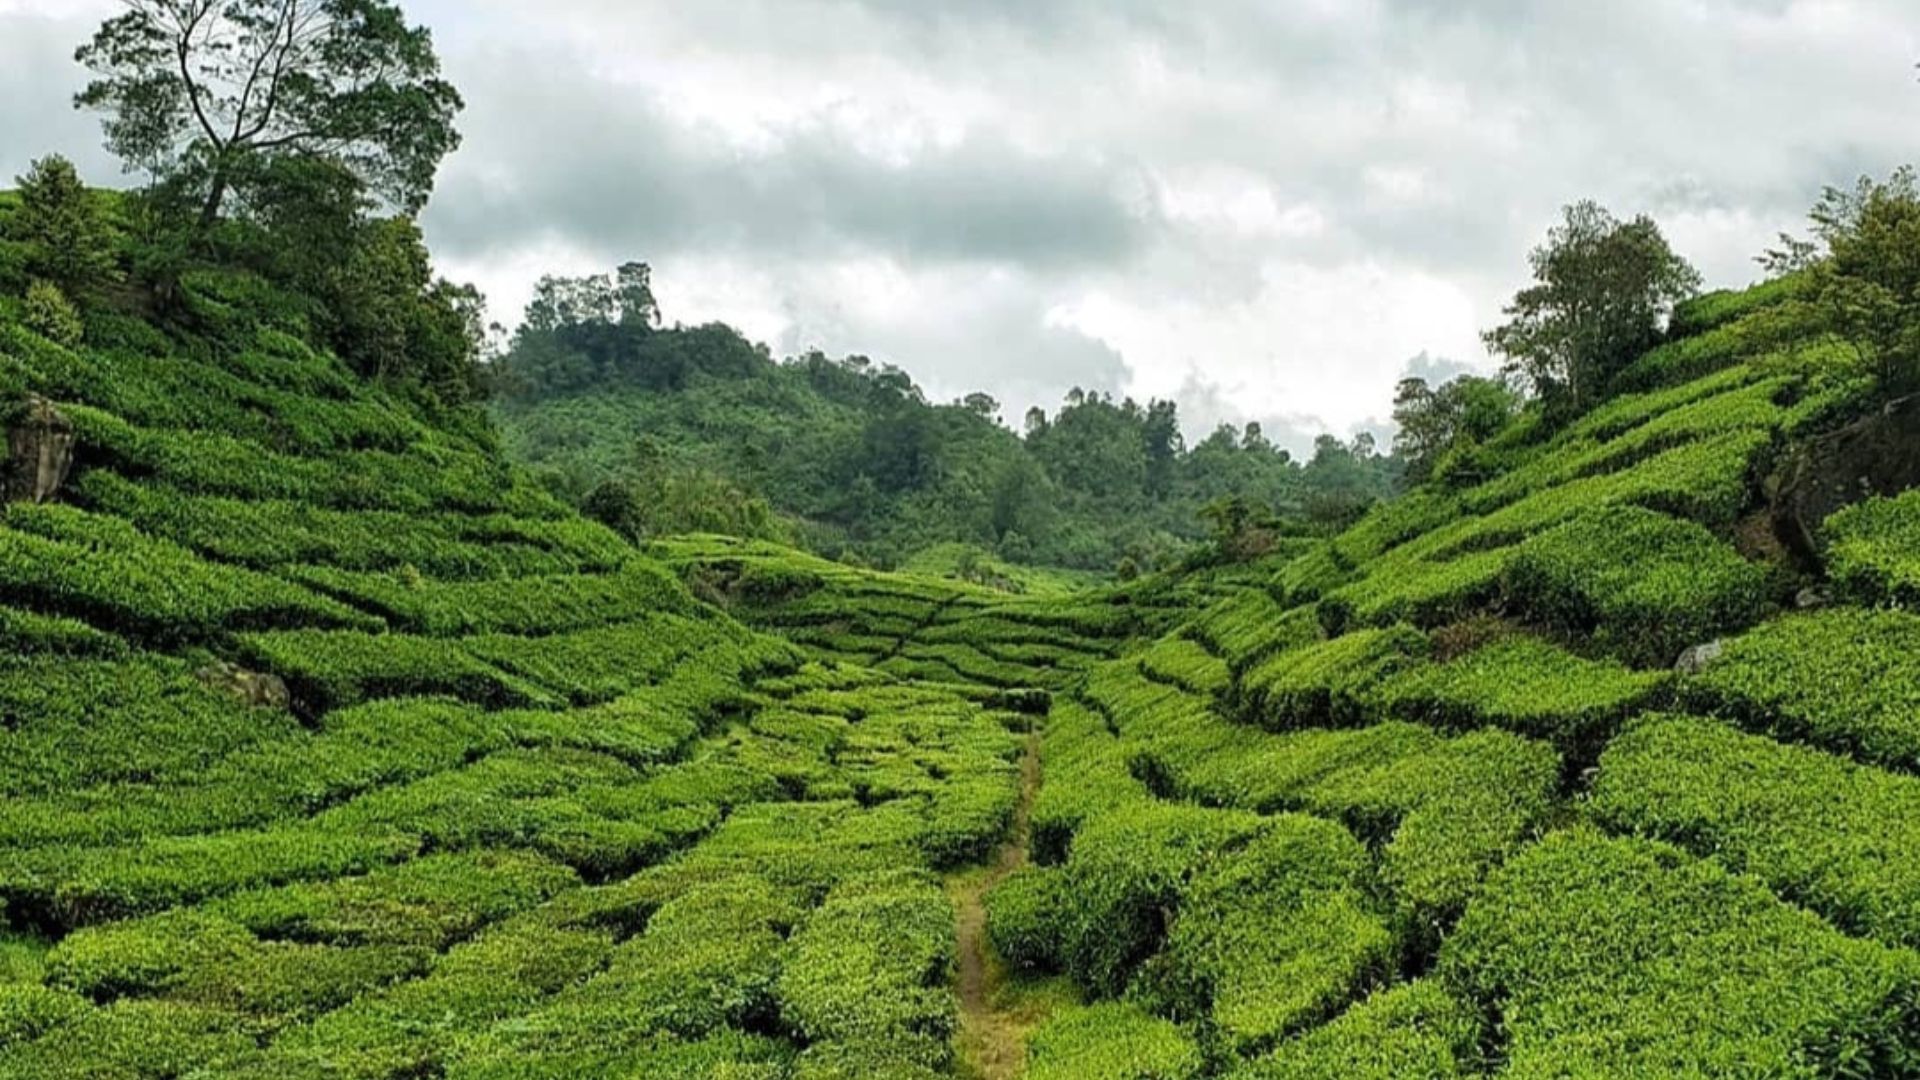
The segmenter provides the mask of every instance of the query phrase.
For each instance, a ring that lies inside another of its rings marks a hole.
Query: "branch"
[[[181,26],[176,45],[178,68],[194,113],[203,131],[218,150],[224,151],[226,146],[209,120],[200,100],[200,88],[192,76],[188,59],[191,41],[203,18],[212,11],[212,3],[202,7],[190,7],[191,18]]]

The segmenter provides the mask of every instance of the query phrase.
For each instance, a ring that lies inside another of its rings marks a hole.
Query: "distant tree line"
[[[695,527],[796,539],[821,550],[891,564],[933,544],[963,542],[1010,561],[1110,570],[1124,562],[1145,569],[1191,552],[1209,536],[1204,507],[1237,497],[1284,521],[1283,533],[1335,529],[1396,489],[1400,463],[1365,439],[1349,444],[1328,438],[1303,462],[1266,439],[1259,425],[1225,426],[1189,448],[1173,401],[1139,402],[1077,389],[1055,410],[1031,409],[1019,434],[1000,424],[1001,405],[984,392],[933,403],[905,370],[857,356],[835,359],[816,352],[780,361],[723,325],[663,327],[646,266],[631,263],[609,275],[543,280],[494,372],[508,444],[596,514],[638,536]]]

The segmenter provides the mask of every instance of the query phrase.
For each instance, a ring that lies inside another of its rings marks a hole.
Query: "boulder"
[[[4,419],[6,441],[4,467],[0,472],[0,501],[40,503],[52,498],[65,482],[72,467],[76,437],[72,422],[46,399],[31,395],[0,411],[0,419]]]
[[[197,676],[203,684],[225,693],[247,706],[285,711],[291,708],[292,700],[288,685],[279,677],[247,670],[230,663],[220,662],[198,670]]]
[[[1802,589],[1796,594],[1795,605],[1798,610],[1814,610],[1833,606],[1836,601],[1834,590],[1827,586],[1811,586]]]
[[[1826,519],[1839,510],[1876,495],[1889,496],[1920,486],[1920,395],[1896,400],[1851,425],[1810,440],[1793,450],[1770,481],[1772,526],[1780,542],[1810,571],[1820,566],[1821,531]]]
[[[1675,666],[1677,672],[1687,675],[1696,675],[1721,658],[1725,651],[1725,641],[1718,640],[1690,648],[1681,655]]]

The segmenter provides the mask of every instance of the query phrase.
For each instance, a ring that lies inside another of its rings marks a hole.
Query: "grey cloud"
[[[84,83],[86,73],[71,60],[76,47],[93,32],[94,19],[70,16],[54,17],[22,13],[0,13],[0,186],[6,186],[34,160],[55,151],[69,157],[96,183],[118,182],[119,166],[102,148],[97,120],[74,111],[71,97]]]
[[[882,160],[858,146],[853,134],[831,121],[810,122],[763,149],[743,150],[708,132],[679,123],[654,99],[558,74],[535,84],[479,84],[470,93],[468,157],[451,163],[431,214],[436,233],[460,255],[560,232],[612,257],[648,257],[688,248],[827,256],[883,252],[908,261],[988,260],[1039,268],[1123,262],[1149,242],[1155,226],[1151,207],[1129,196],[1128,169],[1096,154],[1035,153],[987,133],[971,133],[954,145],[916,152],[906,161]],[[571,66],[566,57],[521,55],[494,57],[495,69],[557,71]],[[509,171],[494,167],[508,157],[516,163]]]

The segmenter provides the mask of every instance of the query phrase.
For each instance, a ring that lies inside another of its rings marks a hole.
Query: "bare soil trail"
[[[1034,1013],[1048,1011],[1043,1003],[1023,1003],[1007,992],[1010,974],[987,937],[984,897],[989,890],[1029,862],[1031,808],[1041,781],[1038,731],[1029,734],[1022,761],[1020,793],[1010,836],[986,865],[949,876],[946,886],[955,906],[958,958],[956,988],[961,1020],[956,1040],[961,1076],[974,1080],[1013,1080],[1024,1073],[1026,1036],[1042,1017]]]

